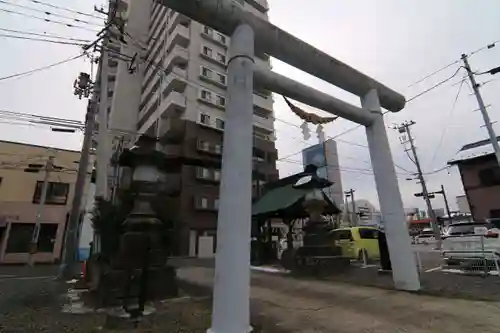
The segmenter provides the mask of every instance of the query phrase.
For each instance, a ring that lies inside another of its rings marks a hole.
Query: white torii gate
[[[384,219],[395,287],[401,290],[415,291],[420,289],[419,277],[404,216],[403,205],[382,114],[381,106],[393,112],[401,111],[405,104],[405,97],[378,82],[282,30],[265,20],[245,11],[231,0],[156,0],[164,5],[201,23],[231,36],[231,43],[229,51],[226,119],[217,230],[217,245],[212,324],[211,333],[243,333],[249,331],[250,261],[252,153],[253,118],[253,92],[254,82],[264,88],[365,126],[372,165],[382,214]],[[254,68],[255,51],[268,54],[360,97],[362,108],[354,106],[302,84],[270,71]]]

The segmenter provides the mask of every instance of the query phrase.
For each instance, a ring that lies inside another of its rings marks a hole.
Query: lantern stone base
[[[100,278],[100,282],[95,291],[93,292],[94,296],[95,305],[99,307],[120,306],[126,302],[128,304],[137,304],[140,293],[140,283],[130,283],[131,281],[139,281],[143,272],[142,269],[125,270],[121,269],[111,269],[103,272]],[[148,301],[152,301],[178,297],[178,291],[175,268],[167,265],[162,267],[150,267],[147,272],[148,276],[147,281],[146,297]]]

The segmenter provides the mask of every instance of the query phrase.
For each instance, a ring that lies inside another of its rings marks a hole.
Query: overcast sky
[[[412,87],[407,87],[422,77],[447,64],[459,59],[461,54],[476,50],[500,38],[500,26],[498,22],[500,2],[495,0],[372,0],[313,0],[306,7],[303,0],[269,0],[271,21],[282,28],[405,95],[407,99],[452,75],[458,69],[459,63]],[[409,103],[403,111],[385,116],[387,126],[407,120],[417,121],[412,128],[424,172],[431,172],[442,168],[465,143],[487,138],[480,112],[473,112],[478,106],[468,86],[464,84],[454,111],[452,106],[464,73],[463,69],[457,76],[442,86]],[[63,65],[25,77],[0,81],[0,110],[12,111],[83,120],[87,102],[73,95],[72,84],[80,71],[90,72],[90,61],[76,60]],[[10,75],[70,58],[80,52],[78,47],[0,37],[1,62],[0,77]],[[22,126],[0,118],[0,139],[73,149],[80,149],[81,135],[53,133],[47,128]],[[300,120],[291,113],[279,96],[275,96],[275,107],[278,151],[281,158],[297,152],[301,149],[317,142],[315,136],[307,142],[302,139],[300,129],[279,120],[301,125]],[[0,28],[55,34],[93,40],[95,34],[89,31],[61,26],[0,11]],[[341,168],[371,169],[364,128],[359,128],[338,138],[358,145],[338,141]],[[354,104],[359,105],[358,98],[274,59],[273,70]],[[369,172],[352,172],[342,171],[343,189],[355,188],[357,198],[366,198],[378,207],[378,200],[373,177]],[[460,177],[455,169],[451,167],[449,175],[447,170],[427,176],[430,190],[438,190],[441,183],[446,187],[452,207],[456,208],[455,197],[463,193]],[[500,65],[500,43],[496,48],[479,52],[470,58],[471,67],[478,72]],[[421,190],[415,181],[406,181],[407,176],[403,170],[397,168],[405,207],[424,207],[423,200],[412,195]],[[487,83],[481,90],[493,121],[498,120],[498,95],[500,80]],[[416,168],[405,154],[396,131],[388,129],[394,161],[403,168],[412,171]],[[86,0],[45,0],[50,3],[90,13],[96,3]],[[278,164],[281,177],[301,170],[301,155],[297,154]],[[326,126],[326,136],[335,136],[356,125],[344,119]],[[75,18],[75,14],[39,6],[27,0],[6,0],[11,2]],[[2,3],[0,9],[14,10],[41,17],[43,14],[9,6]],[[433,201],[437,208],[444,206],[440,197]],[[496,78],[486,75],[478,78],[480,82]],[[97,27],[79,24],[93,30]],[[70,22],[54,16],[54,20]],[[83,20],[92,19],[80,16]]]

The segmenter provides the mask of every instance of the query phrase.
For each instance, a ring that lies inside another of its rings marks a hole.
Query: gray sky
[[[500,2],[495,0],[376,0],[314,0],[314,5],[304,6],[301,0],[269,0],[271,21],[275,24],[350,65],[410,97],[452,75],[458,69],[458,64],[408,89],[409,84],[445,65],[460,58],[461,53],[473,51],[500,38],[500,28],[498,21]],[[485,138],[486,134],[479,112],[471,112],[478,107],[467,86],[463,84],[457,106],[450,117],[452,105],[460,85],[453,85],[463,77],[463,71],[446,84],[410,103],[401,113],[385,115],[388,125],[412,119],[418,123],[412,127],[425,173],[439,169],[466,143]],[[0,109],[5,110],[83,120],[86,104],[73,95],[72,83],[80,71],[90,72],[89,61],[77,60],[52,69],[26,77],[0,82]],[[0,36],[2,59],[0,66],[0,77],[46,65],[78,54],[79,47],[9,39]],[[0,118],[0,139],[76,149],[80,146],[81,135],[53,133],[44,128],[6,124]],[[94,38],[93,32],[70,28],[0,12],[0,28],[52,33],[80,38]],[[360,99],[278,61],[273,61],[274,70],[359,106]],[[281,158],[317,142],[315,137],[306,142],[302,141],[300,129],[277,120],[278,151]],[[379,206],[373,176],[354,172],[341,172],[344,189],[355,188],[357,198],[364,198]],[[339,142],[341,168],[370,169],[369,154],[366,148]],[[455,196],[464,193],[457,171],[452,168],[449,175],[446,171],[427,176],[430,190],[437,190],[442,183],[447,188],[451,203],[455,207]],[[469,59],[474,70],[486,70],[499,65],[500,43],[496,48],[478,53]],[[418,183],[405,180],[406,176],[400,173],[400,187],[406,207],[424,207],[423,201],[412,194],[420,191]],[[414,171],[413,163],[406,157],[396,131],[388,129],[394,160],[399,166]],[[484,86],[482,92],[493,121],[497,120],[499,79]],[[92,13],[94,2],[81,0],[45,0],[50,3]],[[276,96],[275,112],[277,118],[299,125],[301,121],[290,112],[280,97]],[[282,177],[301,170],[301,154],[289,158],[297,163],[281,161],[278,165]],[[327,136],[334,136],[356,125],[344,120],[326,126]],[[366,146],[365,129],[360,128],[339,138]],[[41,16],[42,14],[0,4],[0,8],[14,10]],[[32,2],[24,0],[8,0],[8,2],[34,7]],[[76,17],[71,13],[43,7],[37,7],[67,16]],[[439,197],[434,201],[435,207],[443,207]],[[497,78],[484,75],[480,81]],[[442,136],[442,143],[437,151]]]

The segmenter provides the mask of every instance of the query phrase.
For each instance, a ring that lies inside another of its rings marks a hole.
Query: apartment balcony
[[[163,96],[165,99],[165,94],[171,91],[175,91],[183,93],[187,86],[187,71],[178,67],[173,67],[170,72],[167,76],[166,82],[164,84]]]
[[[174,46],[169,53],[166,58],[163,65],[168,70],[166,71],[171,70],[173,66],[184,67],[186,67],[189,61],[189,56],[188,51],[186,48],[179,45],[174,45]]]
[[[170,35],[175,28],[176,26],[181,25],[188,27],[190,24],[191,20],[187,17],[177,12],[171,11],[169,19],[168,30],[168,34]]]
[[[266,99],[262,95],[254,94],[254,106],[260,110],[258,111],[270,113],[269,114],[269,116],[272,116],[274,100],[270,94]]]
[[[162,144],[179,144],[183,141],[186,134],[186,121],[179,118],[167,117],[160,120],[159,135],[159,139]],[[167,151],[163,151],[167,154],[180,154],[179,148],[175,148],[175,146],[166,146],[171,150]]]
[[[268,5],[266,0],[245,0],[246,2],[255,8],[260,12],[263,13],[267,13],[269,9]]]
[[[182,94],[176,91],[171,91],[168,95],[162,102],[160,106],[161,114],[159,115],[163,118],[166,118],[174,116],[178,116],[186,110],[186,97]]]
[[[275,141],[274,136],[274,131],[270,129],[264,127],[262,126],[257,123],[253,125],[253,130],[254,138],[257,140],[262,140],[270,142]]]
[[[190,41],[190,30],[189,28],[182,25],[177,25],[169,36],[167,42],[167,53],[170,53],[175,46],[178,45],[184,48],[188,48]]]

